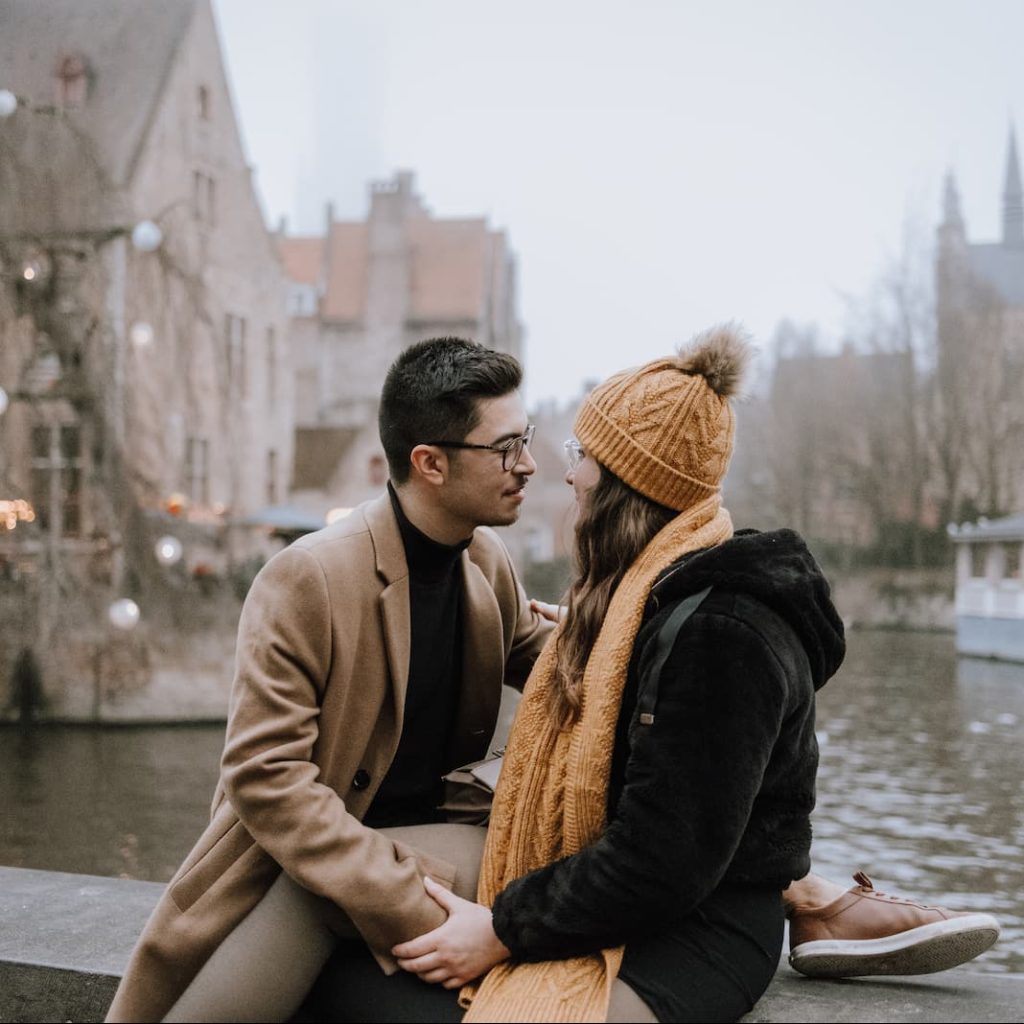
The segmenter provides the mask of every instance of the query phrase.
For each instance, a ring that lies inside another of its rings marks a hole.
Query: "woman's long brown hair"
[[[580,509],[575,531],[575,577],[568,590],[566,619],[557,640],[555,684],[551,692],[551,714],[564,728],[569,726],[579,717],[584,669],[605,617],[614,592],[628,569],[655,535],[678,513],[646,498],[601,466],[599,479],[588,495],[584,506]]]

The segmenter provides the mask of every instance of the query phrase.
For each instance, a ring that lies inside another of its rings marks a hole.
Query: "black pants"
[[[779,890],[721,887],[672,931],[627,943],[620,977],[649,1005],[660,1021],[685,1022],[734,1022],[750,1010],[768,986],[778,966],[784,931],[784,911]]]

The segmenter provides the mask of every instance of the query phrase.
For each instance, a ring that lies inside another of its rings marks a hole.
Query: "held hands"
[[[565,616],[567,610],[565,606],[551,604],[540,601],[536,599],[530,599],[530,608],[545,619],[551,622],[556,623],[560,622]]]
[[[448,989],[458,988],[483,974],[496,964],[508,958],[511,952],[497,937],[492,926],[492,914],[488,908],[466,900],[450,892],[430,878],[424,878],[426,892],[449,914],[446,922],[432,931],[394,947],[392,951],[402,969],[419,976],[424,982],[441,984]]]

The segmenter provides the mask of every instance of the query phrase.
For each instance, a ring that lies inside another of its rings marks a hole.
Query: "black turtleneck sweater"
[[[453,547],[436,542],[416,528],[403,512],[397,495],[389,482],[388,489],[402,538],[409,570],[411,637],[409,670],[401,738],[391,766],[363,821],[372,828],[443,821],[437,809],[443,798],[442,775],[454,768],[446,759],[461,680],[461,555],[469,540]]]

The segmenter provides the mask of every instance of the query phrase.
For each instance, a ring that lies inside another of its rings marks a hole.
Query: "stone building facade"
[[[313,510],[352,506],[380,492],[388,475],[377,433],[377,402],[387,367],[408,345],[431,336],[454,335],[468,337],[522,359],[522,332],[517,313],[515,261],[504,232],[492,229],[484,218],[439,218],[432,216],[416,192],[412,173],[399,171],[392,180],[371,184],[368,216],[362,221],[338,221],[329,206],[323,236],[277,238],[289,282],[290,347],[294,357],[296,434],[293,493],[298,504]]]
[[[136,596],[144,618],[125,657],[148,680],[157,654],[148,645],[145,626],[161,596],[161,568],[153,565],[151,538],[169,532],[183,541],[184,559],[167,577],[187,605],[189,586],[223,576],[266,546],[264,535],[245,523],[261,507],[281,501],[292,475],[292,374],[288,348],[284,276],[273,238],[267,231],[243,150],[209,0],[140,3],[128,0],[0,0],[0,87],[18,96],[17,110],[0,121],[0,382],[11,402],[1,422],[0,500],[24,502],[34,513],[0,532],[0,569],[33,592],[22,634],[46,653],[69,595],[76,595],[74,620],[90,638],[84,667],[65,663],[48,665],[50,711],[57,716],[82,717],[84,697],[67,680],[79,670],[92,677],[91,708],[99,715],[106,701],[92,666],[127,644],[104,625],[107,601]],[[0,671],[13,655],[8,638]]]

